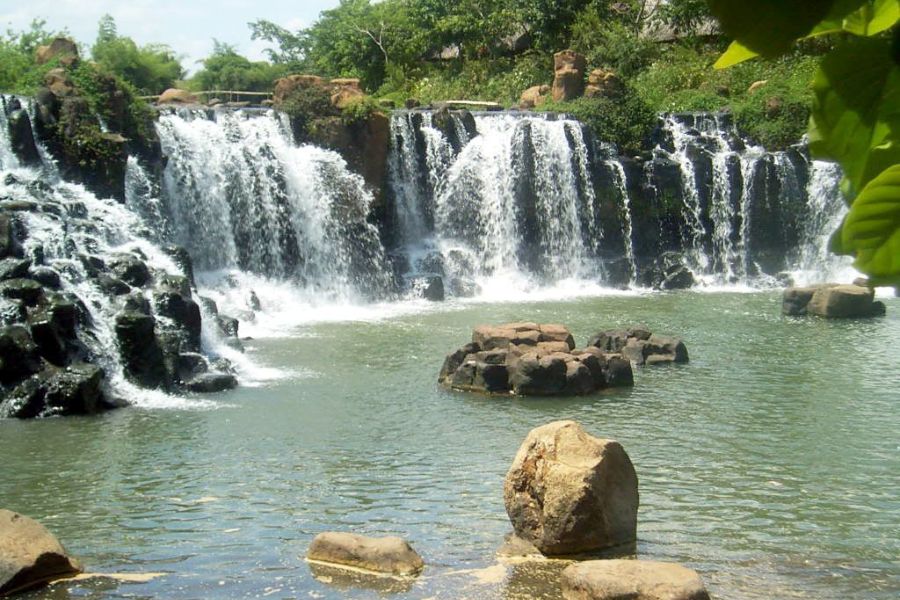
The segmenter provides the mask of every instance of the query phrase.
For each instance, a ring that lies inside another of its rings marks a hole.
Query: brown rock
[[[516,535],[532,543],[543,553],[549,555],[568,555],[596,551],[632,543],[636,540],[636,521],[638,505],[638,480],[629,457],[618,442],[591,437],[575,421],[557,421],[532,430],[521,446],[506,477],[504,488],[505,505]]]
[[[276,80],[273,95],[274,104],[278,106],[285,102],[298,88],[315,87],[324,87],[325,83],[322,77],[311,75],[303,75],[295,74]]]
[[[555,73],[552,89],[552,96],[553,100],[558,102],[572,100],[581,96],[584,90],[583,72],[572,69],[563,69]]]
[[[766,116],[771,119],[776,117],[782,112],[783,108],[783,100],[779,97],[775,96],[767,99],[765,106]]]
[[[196,96],[195,96],[186,90],[174,88],[169,88],[161,94],[157,101],[158,104],[196,104],[199,102]]]
[[[341,532],[326,532],[316,536],[307,551],[307,559],[331,564],[396,575],[416,575],[424,568],[424,561],[407,542],[399,537],[388,537],[376,538]]]
[[[820,287],[813,294],[807,306],[808,314],[831,318],[867,317],[882,314],[879,306],[874,301],[874,289],[853,285],[839,285],[830,287]]]
[[[360,80],[356,78],[338,78],[330,80],[330,84],[334,87],[352,89],[358,91],[362,93],[362,89],[360,85]]]
[[[0,509],[0,596],[10,595],[17,592],[42,585],[54,580],[71,576],[80,573],[82,569],[79,563],[67,555],[66,551],[54,536],[38,522],[12,511]]]
[[[547,99],[551,91],[551,87],[547,85],[539,85],[528,88],[521,94],[519,107],[523,109],[529,109],[541,106]]]
[[[564,69],[572,69],[583,73],[586,69],[586,60],[584,56],[569,49],[567,49],[554,54],[554,73]]]
[[[77,62],[79,54],[77,45],[73,40],[62,37],[57,37],[51,41],[49,45],[38,47],[35,54],[35,61],[39,64],[45,64],[57,57],[63,66],[71,66]]]
[[[354,103],[365,97],[365,94],[357,88],[347,87],[345,88],[339,88],[336,92],[331,95],[331,103],[335,108],[343,110]]]
[[[586,87],[584,95],[589,98],[606,97],[612,97],[616,95],[621,91],[622,83],[620,79],[614,71],[600,68],[593,70],[588,77],[588,86]]]
[[[596,560],[582,562],[571,565],[564,570],[561,577],[563,597],[566,600],[709,600],[709,596],[700,577],[695,571],[674,563],[639,560]]]
[[[74,94],[74,85],[65,69],[61,68],[55,68],[46,73],[44,80],[45,86],[49,89],[52,94],[58,98],[68,97]]]
[[[542,324],[540,327],[540,342],[565,342],[570,350],[575,348],[574,338],[569,330],[565,326],[556,324]]]

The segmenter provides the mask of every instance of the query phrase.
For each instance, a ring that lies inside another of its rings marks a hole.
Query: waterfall
[[[836,164],[820,161],[812,161],[806,192],[809,199],[809,216],[805,224],[799,260],[794,271],[794,278],[801,283],[812,283],[839,280],[849,280],[859,274],[852,268],[852,258],[835,255],[828,250],[830,238],[840,225],[848,211],[840,190],[841,170]]]
[[[446,127],[437,127],[429,112],[397,112],[392,118],[393,141],[391,186],[400,238],[410,256],[413,275],[427,268],[445,276],[453,292],[466,293],[501,281],[526,288],[578,278],[600,280],[603,266],[594,259],[603,228],[596,215],[596,199],[591,178],[591,157],[580,123],[566,119],[555,120],[535,115],[481,114],[473,118],[477,134],[473,136],[455,112]]]
[[[663,114],[650,160],[631,161],[637,168],[626,169],[615,148],[598,140],[588,140],[577,121],[530,113],[479,113],[475,118],[475,136],[462,123],[466,112],[450,113],[450,118],[426,111],[399,111],[392,116],[391,186],[398,253],[406,255],[407,273],[413,280],[425,273],[444,277],[453,293],[470,294],[493,284],[512,289],[530,289],[574,280],[611,285],[634,285],[653,266],[661,256],[678,252],[700,286],[771,286],[790,275],[800,281],[831,275],[849,276],[845,262],[828,256],[825,236],[840,220],[843,208],[836,198],[839,170],[808,158],[804,144],[775,153],[740,137],[728,114]],[[609,261],[625,264],[608,271]]]
[[[365,190],[362,178],[349,172],[343,159],[334,152],[308,145],[296,146],[282,120],[272,111],[257,113],[181,109],[161,114],[156,128],[167,160],[162,180],[162,196],[167,224],[175,241],[188,248],[200,271],[239,270],[281,280],[288,280],[327,299],[345,301],[386,297],[392,289],[392,280],[376,228],[367,221],[373,196]]]
[[[130,295],[105,287],[111,279],[107,272],[109,266],[124,257],[139,258],[157,281],[172,275],[187,275],[181,265],[150,237],[157,224],[145,221],[139,213],[113,199],[99,198],[80,185],[60,180],[49,153],[39,144],[38,149],[43,165],[23,166],[13,153],[7,115],[4,107],[0,113],[0,212],[14,223],[21,242],[20,254],[29,271],[23,277],[42,283],[42,294],[38,307],[30,309],[24,321],[11,301],[0,297],[2,325],[24,324],[33,328],[32,313],[44,305],[53,306],[58,302],[74,304],[78,312],[77,342],[68,348],[69,357],[46,359],[61,367],[69,360],[92,363],[104,370],[106,399],[143,406],[166,407],[208,404],[204,401],[185,400],[154,390],[142,389],[125,378],[114,324],[127,299],[141,296],[150,306],[156,302],[151,288],[134,286]],[[211,360],[235,354],[222,348],[221,335],[205,323],[201,351]],[[128,179],[126,195],[136,195],[136,182],[150,183],[145,174],[133,173]],[[9,97],[0,97],[5,108]],[[4,262],[21,260],[11,257]],[[22,100],[23,110],[30,111]],[[120,281],[116,284],[130,289]]]

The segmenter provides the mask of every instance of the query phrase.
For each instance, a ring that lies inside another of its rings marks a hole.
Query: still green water
[[[143,584],[99,580],[61,585],[32,594],[32,598],[323,598],[370,597],[391,593],[382,586],[356,587],[326,576],[317,579],[302,558],[313,535],[326,529],[406,536],[427,561],[426,573],[413,584],[392,589],[402,598],[556,598],[558,565],[498,567],[493,554],[510,528],[501,499],[504,474],[529,429],[556,419],[575,419],[596,436],[618,438],[630,454],[640,478],[639,557],[682,562],[700,571],[715,599],[896,599],[900,592],[900,299],[887,299],[888,317],[870,320],[834,321],[782,318],[776,293],[730,294],[679,293],[521,304],[450,304],[379,321],[324,323],[305,327],[285,337],[248,342],[255,362],[284,371],[281,379],[211,397],[212,403],[173,409],[130,408],[97,417],[0,422],[0,505],[39,519],[95,572],[164,574]],[[639,370],[634,389],[572,399],[500,399],[444,391],[434,383],[444,355],[465,342],[474,324],[515,320],[567,323],[581,345],[595,330],[641,322],[660,333],[680,334],[689,346],[690,365]]]

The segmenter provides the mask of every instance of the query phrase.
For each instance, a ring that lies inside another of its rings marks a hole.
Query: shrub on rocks
[[[628,455],[617,441],[592,437],[573,421],[558,421],[534,429],[528,435],[519,450],[506,477],[504,488],[505,505],[516,535],[535,546],[544,555],[571,555],[601,551],[634,543],[636,539],[637,513],[639,500],[637,476]]]

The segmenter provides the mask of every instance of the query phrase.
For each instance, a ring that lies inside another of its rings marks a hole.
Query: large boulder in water
[[[33,134],[32,124],[27,112],[23,109],[13,110],[8,119],[8,126],[11,146],[14,152],[21,162],[27,165],[39,165],[41,160]]]
[[[653,334],[646,326],[638,325],[625,329],[605,330],[599,332],[590,338],[588,345],[609,353],[619,353],[625,358],[638,366],[659,364],[680,363],[688,363],[689,357],[686,346],[680,338],[672,336]]]
[[[884,314],[885,310],[884,304],[874,301],[874,289],[855,285],[839,285],[831,287],[821,287],[814,292],[806,308],[808,314],[830,318],[846,318],[880,316]]]
[[[75,575],[82,571],[80,564],[68,554],[56,538],[39,523],[23,515],[0,508],[0,596],[5,596],[43,585],[54,580]]]
[[[504,488],[505,506],[517,536],[529,542],[545,555],[568,555],[593,552],[633,543],[636,539],[637,513],[639,500],[637,476],[628,455],[617,441],[592,437],[573,421],[557,421],[532,430],[521,446],[506,477]]]
[[[700,577],[695,571],[674,563],[639,560],[595,560],[576,563],[564,569],[561,578],[563,598],[569,600],[709,600],[709,595]]]
[[[327,563],[337,566],[349,567],[394,575],[416,575],[424,568],[424,562],[417,552],[404,539],[393,536],[377,538],[342,532],[325,532],[316,536],[308,549],[307,560]]]

